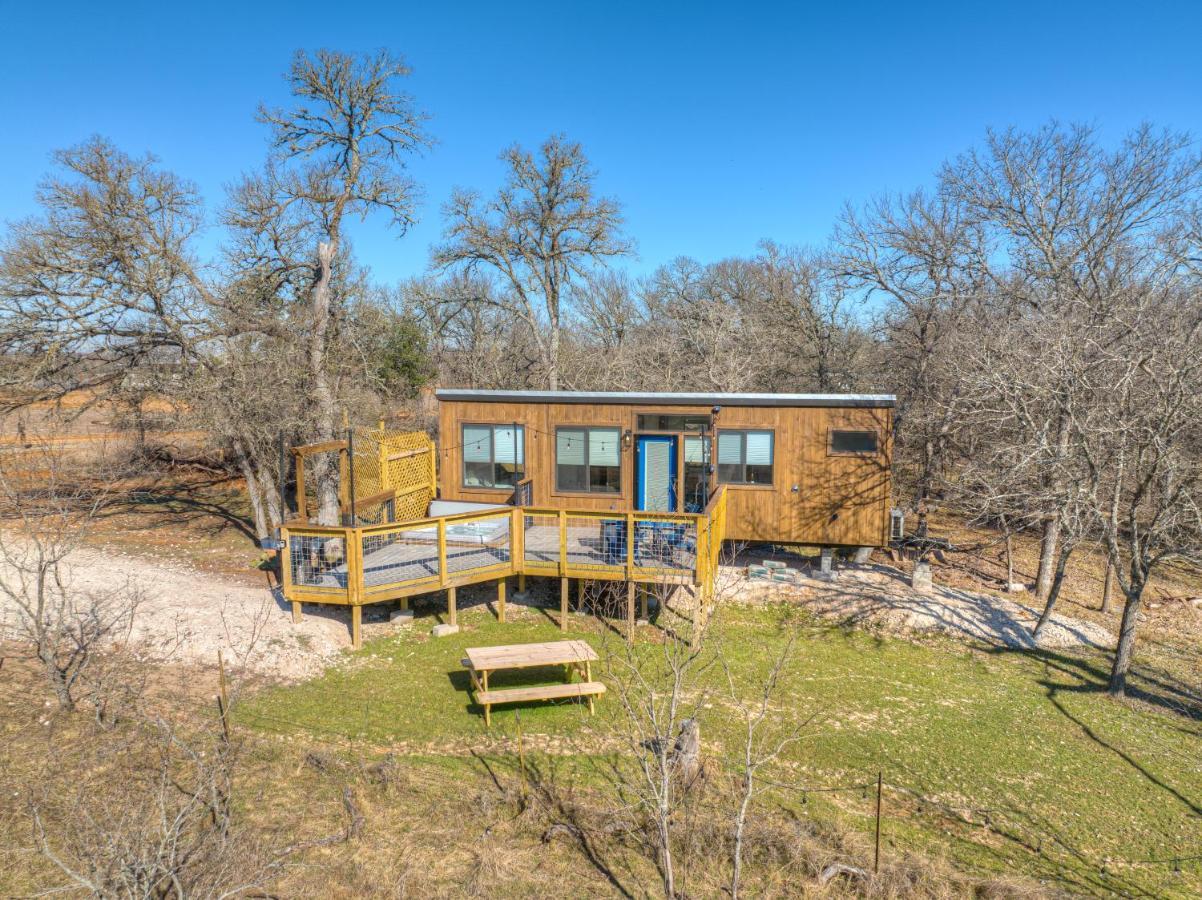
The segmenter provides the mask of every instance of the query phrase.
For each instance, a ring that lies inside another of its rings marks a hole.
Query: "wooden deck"
[[[437,536],[428,539],[404,537],[405,532],[396,532],[379,539],[365,539],[363,556],[363,585],[368,591],[388,585],[424,581],[440,577]],[[571,567],[622,572],[625,567],[625,547],[605,538],[600,527],[568,526],[567,531],[567,558]],[[346,590],[349,568],[345,561],[323,565],[322,560],[340,551],[327,549],[328,541],[317,541],[306,546],[304,556],[293,559],[293,584],[308,588]],[[650,534],[639,537],[635,549],[634,567],[685,573],[694,570],[697,552],[683,540],[680,547]],[[507,531],[503,539],[492,543],[456,544],[448,540],[446,547],[447,576],[453,577],[457,574],[511,563],[511,549]],[[556,569],[560,558],[559,532],[557,526],[533,525],[525,529],[523,565]]]
[[[397,600],[404,607],[412,596],[446,590],[448,624],[456,624],[456,588],[486,581],[497,582],[497,615],[504,622],[506,578],[517,575],[519,590],[524,590],[527,575],[560,578],[561,627],[566,628],[570,579],[624,581],[627,586],[627,626],[633,633],[635,583],[689,584],[705,593],[712,586],[725,525],[725,488],[719,488],[702,514],[672,514],[634,511],[620,512],[572,511],[526,507],[502,507],[390,524],[333,527],[291,523],[280,530],[286,551],[282,569],[283,595],[292,605],[294,620],[299,621],[303,602],[350,605],[353,642],[358,647],[362,605]]]

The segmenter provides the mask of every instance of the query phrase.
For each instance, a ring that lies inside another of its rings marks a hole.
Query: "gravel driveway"
[[[1010,648],[1029,649],[1037,646],[1030,635],[1041,609],[1029,598],[1031,605],[989,594],[935,585],[928,593],[912,590],[905,574],[885,565],[847,565],[840,568],[834,581],[828,582],[802,574],[796,586],[746,579],[742,569],[728,568],[723,571],[724,581],[739,599],[789,599],[820,615],[856,623],[876,625],[893,632],[942,632],[952,636]],[[1114,648],[1115,636],[1099,625],[1054,614],[1041,637],[1040,646],[1047,648],[1092,647]]]
[[[213,666],[221,649],[227,664],[289,681],[318,674],[339,650],[350,645],[345,612],[307,606],[302,623],[292,625],[290,606],[268,587],[265,573],[262,588],[179,565],[175,562],[106,549],[80,548],[72,553],[64,567],[65,580],[72,590],[114,591],[129,586],[144,596],[135,616],[133,634],[152,657]],[[8,601],[0,595],[0,635],[11,625],[13,610],[2,606]],[[12,575],[0,568],[0,578]]]

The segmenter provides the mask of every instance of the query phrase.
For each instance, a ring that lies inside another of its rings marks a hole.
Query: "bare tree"
[[[266,449],[261,435],[284,417],[306,438],[329,439],[337,426],[339,404],[369,372],[354,352],[354,306],[367,295],[363,274],[355,265],[344,235],[347,218],[381,212],[401,232],[412,222],[415,190],[403,171],[403,157],[426,145],[422,116],[395,84],[409,70],[386,52],[362,58],[324,51],[298,55],[288,76],[297,104],[288,111],[262,110],[261,119],[271,127],[273,152],[263,170],[234,186],[221,219],[229,234],[219,259],[204,259],[199,246],[206,211],[194,185],[161,168],[152,157],[132,158],[98,137],[55,156],[61,173],[44,180],[38,195],[40,215],[17,225],[0,249],[0,348],[6,361],[21,361],[0,369],[18,403],[83,389],[98,400],[136,401],[149,391],[175,394],[200,424],[222,423],[215,433],[230,450],[255,497],[260,530],[278,522],[282,504],[275,491],[275,448]],[[275,417],[264,395],[269,383],[252,384],[249,361],[261,354],[273,361],[263,372],[292,397],[312,397],[303,413],[286,401]],[[323,522],[338,516],[336,470],[324,459],[316,478]],[[194,402],[225,398],[225,418]]]
[[[37,661],[62,709],[74,709],[102,658],[128,640],[142,595],[130,586],[103,590],[80,587],[73,583],[68,560],[80,547],[109,496],[105,485],[66,469],[61,458],[48,452],[16,457],[26,465],[14,465],[11,459],[0,472],[0,512],[8,521],[8,527],[0,531],[0,624],[9,623],[1,629]],[[104,714],[104,692],[90,691],[99,716]]]
[[[949,374],[949,342],[981,293],[985,247],[981,228],[967,216],[954,197],[941,190],[930,196],[921,192],[902,197],[877,199],[861,213],[848,208],[836,228],[834,265],[852,287],[864,291],[867,297],[881,295],[887,302],[881,324],[887,341],[881,363],[882,382],[898,394],[898,409],[894,424],[899,466],[911,482],[919,536],[926,536],[931,505],[942,486],[945,469],[949,462],[950,434],[961,406],[955,378]]]
[[[1112,696],[1124,696],[1133,658],[1144,594],[1155,571],[1174,558],[1202,562],[1202,357],[1197,350],[1202,337],[1202,309],[1195,280],[1181,294],[1174,278],[1166,293],[1151,290],[1129,305],[1108,326],[1107,357],[1095,375],[1107,388],[1107,401],[1076,423],[1090,470],[1090,481],[1101,502],[1108,557],[1125,598],[1118,645],[1108,688]]]
[[[312,55],[297,53],[287,78],[298,104],[290,110],[261,108],[260,119],[271,127],[274,155],[262,173],[245,179],[235,191],[228,221],[243,236],[234,253],[235,265],[244,272],[268,270],[278,278],[292,280],[299,297],[307,301],[307,371],[315,405],[316,436],[320,440],[334,439],[340,414],[329,370],[331,331],[348,275],[343,234],[347,218],[383,212],[392,226],[404,232],[414,220],[415,185],[403,174],[403,157],[428,145],[423,115],[417,111],[411,98],[397,90],[397,81],[410,73],[401,60],[385,51],[362,58],[323,49]],[[322,524],[338,524],[337,469],[328,453],[317,468],[318,518]]]
[[[398,289],[402,303],[424,330],[443,385],[482,388],[541,387],[540,355],[528,330],[509,313],[497,296],[498,288],[492,278],[480,273],[455,272],[444,278],[427,277],[406,282]]]
[[[758,302],[765,326],[766,345],[773,350],[772,371],[766,375],[764,387],[794,392],[799,384],[807,390],[822,392],[846,391],[857,387],[867,366],[866,352],[869,339],[856,319],[857,299],[844,278],[834,271],[834,263],[824,255],[801,248],[781,246],[766,240],[760,246],[761,252],[753,261],[762,292]]]
[[[941,189],[955,199],[965,218],[984,234],[991,252],[982,260],[991,293],[1005,297],[1030,326],[1011,353],[1034,367],[1053,366],[1061,374],[1047,432],[1040,437],[1060,460],[1074,453],[1071,420],[1078,397],[1070,404],[1066,399],[1087,383],[1095,352],[1080,336],[1098,316],[1105,316],[1163,255],[1156,239],[1156,230],[1178,217],[1199,186],[1199,161],[1182,153],[1188,142],[1183,135],[1155,132],[1147,125],[1129,134],[1115,151],[1108,153],[1096,142],[1092,129],[1084,126],[1063,127],[1054,122],[1029,133],[1013,129],[989,133],[983,149],[970,151],[943,167]],[[1044,515],[1037,593],[1046,598],[1056,571],[1063,519],[1054,502]],[[1042,492],[1055,498],[1073,494],[1069,467],[1057,464],[1046,467]],[[1051,345],[1055,353],[1068,355],[1069,362],[1031,352]],[[1041,339],[1040,327],[1062,337],[1058,344]]]
[[[790,746],[801,738],[801,728],[791,728],[783,735],[772,729],[774,699],[793,654],[797,632],[792,632],[764,681],[758,697],[750,701],[736,686],[734,676],[727,659],[720,654],[720,659],[726,678],[730,701],[738,716],[743,731],[737,768],[741,776],[738,802],[734,815],[732,862],[730,889],[732,900],[737,900],[741,887],[744,844],[748,819],[753,801],[760,787],[757,779],[764,768],[771,765]]]
[[[602,658],[628,727],[625,731],[635,774],[623,778],[619,790],[629,794],[628,804],[648,818],[651,838],[666,900],[674,900],[681,894],[677,841],[681,809],[700,772],[700,735],[702,712],[709,693],[704,676],[717,660],[713,650],[701,641],[693,641],[692,629],[708,628],[708,621],[695,610],[692,615],[675,613],[669,602],[672,591],[664,586],[656,586],[660,625],[671,631],[653,652],[643,653],[634,642],[610,641]]]
[[[580,145],[557,134],[543,143],[537,156],[515,145],[500,155],[508,170],[506,183],[492,199],[483,202],[474,191],[456,190],[446,207],[446,243],[434,250],[434,264],[443,269],[483,270],[496,272],[504,281],[505,291],[495,299],[526,326],[534,341],[547,387],[554,391],[560,387],[560,351],[566,309],[571,300],[573,281],[586,277],[595,265],[630,252],[630,245],[621,235],[622,218],[616,201],[596,196],[594,188],[595,174]]]

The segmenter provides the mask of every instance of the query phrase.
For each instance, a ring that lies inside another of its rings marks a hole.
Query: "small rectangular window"
[[[832,430],[830,440],[830,454],[847,454],[856,455],[877,453],[879,444],[877,431],[869,430]]]
[[[720,482],[730,484],[773,484],[774,431],[741,431],[721,430],[718,435],[717,452],[718,478]]]
[[[621,436],[619,428],[573,428],[556,429],[556,487],[558,491],[577,492],[620,493],[621,447]]]
[[[520,425],[466,425],[462,425],[463,466],[463,487],[511,488],[524,477],[524,427]]]
[[[638,431],[701,432],[709,429],[710,418],[706,415],[645,414],[639,414],[637,418]]]

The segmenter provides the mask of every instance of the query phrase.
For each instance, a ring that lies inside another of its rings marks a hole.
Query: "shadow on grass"
[[[938,817],[948,838],[969,854],[981,854],[993,859],[1002,872],[1020,869],[1027,875],[1075,889],[1088,895],[1159,896],[1157,889],[1135,880],[1134,874],[1106,869],[1102,862],[1088,855],[1058,826],[1021,798],[991,806],[951,807],[933,798],[939,795],[939,786],[926,784],[921,774],[894,759],[890,764],[895,774],[888,779],[896,789],[899,781],[906,781],[901,790],[912,802],[917,818]]]
[[[1163,671],[1141,665],[1133,668],[1128,677],[1126,693],[1127,698],[1168,713],[1202,723],[1202,697],[1182,681]],[[1070,690],[1077,693],[1107,693],[1110,675],[1109,660],[1090,659],[1084,656],[1067,654],[1045,649],[1024,651],[1029,656],[1079,682],[1073,686],[1044,681],[1038,682],[1047,689]],[[1016,652],[1024,652],[994,648],[990,652],[997,654]]]
[[[565,677],[562,666],[540,666],[520,669],[496,670],[489,673],[488,687],[490,691],[568,683],[569,679]],[[517,711],[553,706],[580,705],[587,709],[588,697],[565,697],[560,698],[492,704],[492,717],[496,717],[498,712]],[[467,695],[465,708],[468,712],[478,715],[483,722],[484,707],[470,698],[472,686],[470,673],[465,668],[446,672],[448,680],[456,692]]]
[[[594,804],[577,802],[572,784],[574,774],[561,772],[558,758],[551,756],[527,758],[517,772],[511,757],[489,758],[474,750],[470,754],[500,793],[507,794],[506,782],[511,784],[521,779],[530,795],[546,812],[552,823],[543,833],[542,840],[547,843],[561,836],[572,841],[592,867],[620,896],[632,899],[636,896],[626,884],[639,885],[638,877],[621,858],[608,852],[606,846],[615,834],[623,834],[628,830],[626,826],[599,821]],[[597,768],[605,768],[598,762]]]

